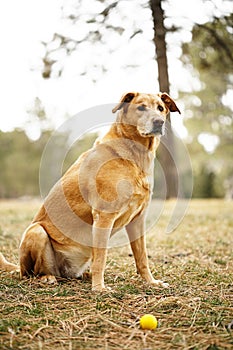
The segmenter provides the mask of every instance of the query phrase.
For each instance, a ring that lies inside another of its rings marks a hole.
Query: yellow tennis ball
[[[154,315],[148,314],[146,314],[140,318],[140,327],[143,329],[152,330],[156,329],[157,325],[158,325],[158,321],[157,321],[156,317],[152,316]]]

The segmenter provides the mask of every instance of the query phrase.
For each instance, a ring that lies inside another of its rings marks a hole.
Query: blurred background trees
[[[232,197],[233,191],[233,126],[232,111],[230,107],[226,105],[225,98],[229,91],[233,89],[233,34],[232,36],[233,14],[214,19],[202,25],[195,24],[192,30],[192,41],[183,45],[182,61],[193,70],[193,74],[200,80],[200,88],[196,91],[181,93],[182,98],[188,111],[188,117],[186,114],[185,124],[189,133],[188,149],[192,156],[192,160],[195,179],[194,186],[194,195],[203,197],[221,197],[225,195]]]
[[[0,198],[13,198],[21,196],[38,196],[39,192],[39,168],[41,155],[49,136],[46,132],[41,135],[40,139],[34,142],[29,139],[23,130],[17,130],[17,129],[11,132],[0,132],[0,160],[1,164],[0,179]]]
[[[127,62],[127,51],[121,52],[119,63],[123,69],[140,69],[140,55],[145,54],[149,45],[154,41],[156,52],[155,60],[159,63],[161,59],[158,40],[158,36],[165,49],[162,56],[166,58],[167,50],[172,52],[171,43],[181,49],[181,61],[196,82],[196,88],[191,91],[176,91],[173,80],[169,86],[169,79],[165,82],[164,73],[160,78],[160,88],[169,92],[170,87],[173,96],[179,94],[180,99],[184,104],[184,124],[187,129],[187,134],[183,141],[187,146],[191,157],[194,174],[194,197],[233,197],[233,149],[232,144],[233,132],[232,110],[226,103],[226,97],[233,88],[233,34],[232,30],[233,15],[220,14],[216,17],[210,17],[208,22],[201,24],[193,23],[191,30],[192,40],[182,44],[181,40],[170,39],[173,35],[177,38],[182,28],[175,23],[171,17],[167,22],[166,9],[168,5],[168,0],[145,0],[135,3],[135,10],[133,14],[125,10],[125,6],[129,6],[129,2],[106,0],[91,0],[99,4],[97,12],[83,10],[84,0],[72,1],[72,6],[64,1],[62,11],[63,29],[59,32],[55,32],[51,41],[42,43],[44,47],[41,74],[45,80],[58,79],[69,70],[69,60],[76,60],[79,75],[95,82],[99,81],[109,68],[109,62],[117,47],[133,41],[137,36],[144,35],[146,28],[151,27],[151,34],[155,28],[155,37],[145,38],[145,47],[136,47],[134,62]],[[0,132],[0,197],[14,197],[39,194],[38,179],[40,158],[45,145],[51,134],[53,127],[40,99],[35,98],[33,109],[28,112],[29,117],[25,124],[25,128],[7,133]],[[81,139],[68,155],[64,169],[86,148],[90,147],[96,135],[92,134]],[[79,50],[86,52],[88,64],[84,65],[79,62]],[[163,24],[163,39],[158,24]],[[92,56],[92,46],[95,46],[97,54]],[[167,62],[168,70],[171,63],[168,58]],[[157,18],[162,12],[163,18]],[[158,84],[155,80],[155,92]],[[105,55],[109,60],[102,60]],[[156,6],[163,11],[155,10]],[[62,141],[66,142],[66,135]],[[175,152],[179,152],[179,146]]]

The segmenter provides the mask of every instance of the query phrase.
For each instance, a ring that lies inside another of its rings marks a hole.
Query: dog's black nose
[[[153,125],[152,132],[155,136],[156,134],[163,135],[164,133],[164,121],[161,119],[157,119],[153,121]]]
[[[164,121],[160,119],[156,119],[158,120],[154,120],[153,123],[153,127],[154,129],[158,129],[162,128],[162,127],[164,123]]]

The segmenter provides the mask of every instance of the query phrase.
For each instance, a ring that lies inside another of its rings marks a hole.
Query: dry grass
[[[1,349],[65,349],[69,350],[82,349],[203,349],[213,350],[233,348],[233,331],[231,323],[233,319],[233,256],[232,252],[233,242],[233,202],[211,201],[192,201],[185,219],[174,233],[166,236],[164,229],[170,214],[172,202],[166,203],[164,212],[156,226],[148,235],[148,251],[152,270],[155,276],[169,282],[171,287],[166,290],[151,287],[141,281],[135,272],[134,263],[128,247],[112,249],[109,253],[106,275],[106,282],[112,289],[112,293],[94,294],[90,291],[90,280],[61,280],[58,285],[44,285],[33,279],[20,281],[17,275],[1,273],[1,324],[0,328],[1,340]],[[30,221],[39,205],[37,202],[0,202],[0,231],[1,249],[12,262],[17,262],[17,249],[21,234]],[[159,327],[154,331],[143,332],[138,325],[139,317],[146,313],[152,313],[159,319]]]

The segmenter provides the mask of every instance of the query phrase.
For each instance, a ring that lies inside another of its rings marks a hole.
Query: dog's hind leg
[[[36,276],[37,275],[42,276],[42,281],[50,283],[56,282],[55,276],[60,276],[59,270],[57,266],[53,248],[49,237],[47,233],[43,227],[40,224],[36,223],[30,226],[25,232],[22,239],[20,246],[20,273],[21,277],[26,276],[32,275]]]

